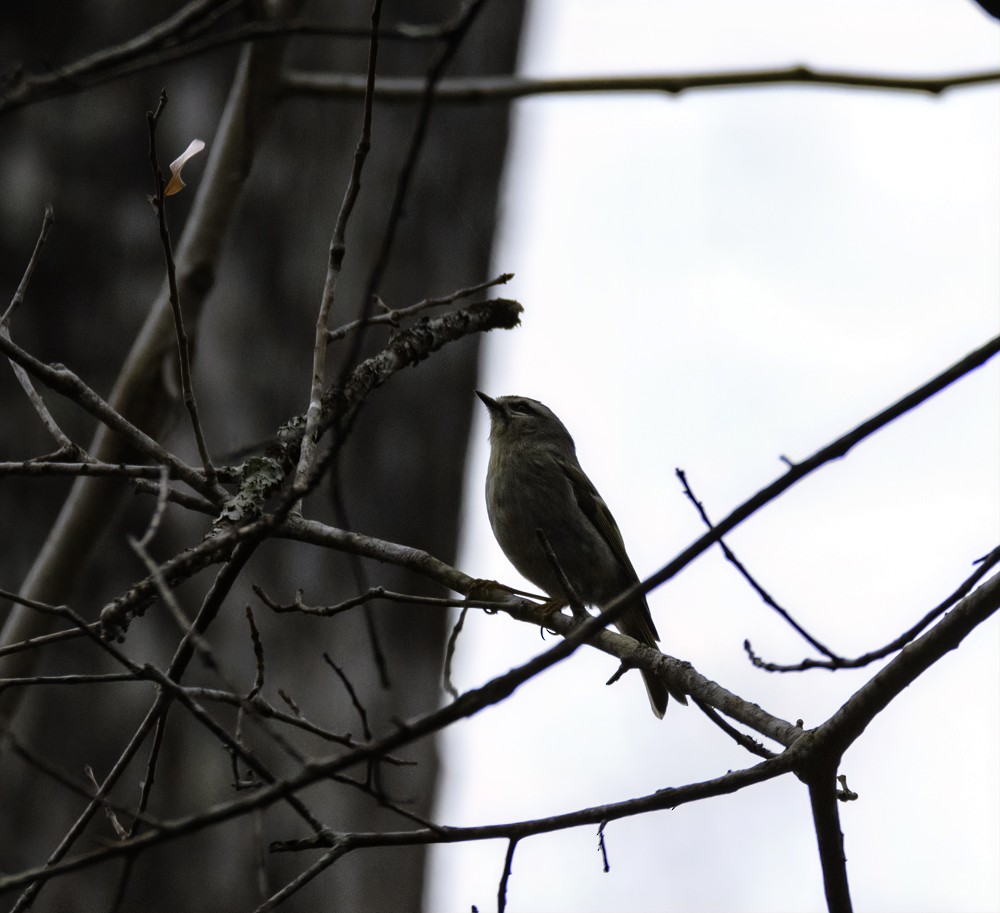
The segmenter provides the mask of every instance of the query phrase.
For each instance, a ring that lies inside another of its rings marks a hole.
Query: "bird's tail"
[[[622,633],[635,639],[644,645],[656,648],[658,636],[646,603],[644,598],[641,603],[625,613],[616,625]],[[661,679],[648,671],[642,671],[642,675],[652,709],[657,718],[663,718],[670,695],[681,704],[687,704],[687,699],[684,693],[670,687]]]

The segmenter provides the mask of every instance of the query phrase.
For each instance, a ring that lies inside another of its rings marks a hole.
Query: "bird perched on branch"
[[[495,399],[476,391],[489,411],[491,451],[486,482],[486,501],[490,523],[499,545],[518,571],[555,601],[603,607],[639,579],[626,553],[621,533],[607,505],[580,466],[573,439],[559,418],[544,404],[523,396],[503,396]],[[647,646],[655,646],[658,636],[644,596],[635,597],[615,623],[621,632]],[[653,712],[662,719],[668,702],[668,686],[660,679],[646,672],[642,672]],[[671,690],[675,699],[686,704],[685,694]]]

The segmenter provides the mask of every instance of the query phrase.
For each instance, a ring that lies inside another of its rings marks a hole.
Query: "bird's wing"
[[[577,502],[581,509],[607,543],[623,566],[628,569],[634,579],[638,578],[627,554],[621,533],[607,505],[581,468],[563,460],[558,460],[560,467],[569,480]]]
[[[571,484],[572,490],[580,508],[610,547],[617,558],[630,573],[632,580],[638,581],[638,577],[626,552],[622,535],[607,505],[579,465],[558,459],[559,465]],[[636,600],[630,609],[621,616],[616,624],[622,632],[649,646],[655,646],[659,637],[644,595]],[[686,696],[682,692],[671,689],[657,679],[644,676],[656,716],[662,717],[667,704],[667,689],[681,704],[687,704]]]

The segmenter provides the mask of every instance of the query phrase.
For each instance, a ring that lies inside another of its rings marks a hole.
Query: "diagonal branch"
[[[961,378],[982,366],[1000,352],[1000,337],[998,335],[899,400],[822,448],[800,463],[788,462],[788,472],[742,503],[710,531],[697,540],[656,573],[628,588],[608,604],[600,615],[594,617],[594,623],[602,626],[614,622],[638,595],[647,593],[676,575],[692,561],[740,524],[817,469],[830,462],[842,458],[857,445],[898,418],[917,407]]]
[[[8,335],[0,332],[0,351],[53,390],[63,395],[100,420],[106,428],[122,436],[132,448],[156,462],[169,468],[173,474],[207,497],[217,498],[219,493],[209,486],[201,473],[166,450],[150,436],[137,427],[100,396],[72,371],[63,365],[46,364],[15,344]]]
[[[812,646],[832,660],[836,659],[834,653],[813,637],[782,607],[774,599],[758,582],[731,550],[722,538],[718,543],[726,559],[731,563],[766,604],[776,611],[784,620]],[[682,485],[685,495],[694,505],[706,527],[710,530],[714,527],[702,503],[695,496],[688,482],[685,472],[679,468],[674,471]]]
[[[43,424],[59,445],[59,455],[64,456],[73,456],[85,459],[85,455],[81,448],[74,444],[62,430],[46,406],[42,398],[35,389],[25,368],[14,360],[10,360],[11,366],[17,379]],[[44,212],[41,229],[33,251],[21,280],[9,305],[0,318],[0,337],[10,341],[10,320],[23,301],[29,284],[39,261],[41,252],[54,223],[54,215],[51,205],[46,205]]]

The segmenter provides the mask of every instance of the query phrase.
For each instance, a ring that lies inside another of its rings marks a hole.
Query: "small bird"
[[[486,503],[491,526],[499,545],[517,570],[552,599],[569,602],[571,597],[561,581],[559,570],[577,598],[587,605],[603,606],[639,579],[627,555],[622,537],[610,510],[578,462],[573,439],[559,418],[541,402],[523,396],[503,396],[495,399],[475,391],[489,411],[491,451],[486,481]],[[645,597],[639,595],[615,624],[621,632],[648,646],[654,646],[658,637]],[[662,719],[668,703],[668,688],[661,679],[642,672],[653,713]],[[547,554],[540,537],[546,540],[555,558],[555,566]],[[687,704],[685,694],[670,690],[677,701]]]

